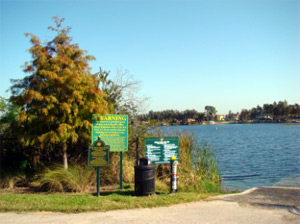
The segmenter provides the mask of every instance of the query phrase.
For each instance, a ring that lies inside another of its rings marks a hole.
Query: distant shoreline
[[[200,122],[202,123],[195,122],[197,123],[183,124],[173,123],[169,124],[164,122],[162,122],[160,126],[187,126],[204,125],[219,125],[236,124],[276,124],[280,126],[300,126],[300,123],[293,123],[292,121],[282,122],[272,122],[266,121],[268,122],[260,121],[256,121],[242,122],[238,121],[236,122],[230,121],[214,122],[216,121],[211,122],[207,121],[205,122]]]

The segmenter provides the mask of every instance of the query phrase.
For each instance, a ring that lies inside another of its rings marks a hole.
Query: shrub
[[[73,165],[69,166],[68,170],[65,170],[62,165],[57,165],[50,169],[48,167],[42,174],[40,178],[41,190],[45,191],[54,192],[86,192],[91,185],[95,182],[96,178],[96,174],[95,169],[89,167],[85,165]]]
[[[25,175],[16,175],[12,176],[10,175],[5,177],[0,180],[0,188],[7,188],[12,189],[18,186],[18,187],[26,185],[28,181]]]

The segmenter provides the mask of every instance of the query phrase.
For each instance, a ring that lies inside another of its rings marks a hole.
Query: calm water
[[[233,190],[237,189],[244,190],[254,187],[267,186],[295,186],[300,187],[300,126],[280,126],[277,124],[236,124],[232,125],[209,125],[163,127],[163,130],[176,130],[189,131],[195,135],[196,139],[200,142],[208,142],[217,153],[220,169],[222,174],[223,182],[222,186],[226,189]]]

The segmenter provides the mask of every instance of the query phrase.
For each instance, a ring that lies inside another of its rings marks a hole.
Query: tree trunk
[[[67,170],[68,169],[68,165],[67,152],[67,144],[63,144],[63,159],[64,169]]]

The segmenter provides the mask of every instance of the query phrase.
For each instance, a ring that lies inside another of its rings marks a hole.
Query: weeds
[[[212,192],[220,192],[221,177],[217,162],[216,155],[208,144],[204,144],[200,145],[196,140],[193,135],[188,132],[181,132],[177,133],[173,133],[172,136],[179,136],[180,142],[179,141],[180,155],[180,162],[178,166],[178,190],[181,191]],[[157,167],[157,172],[158,178],[166,183],[170,183],[170,165],[158,165],[162,167]]]

